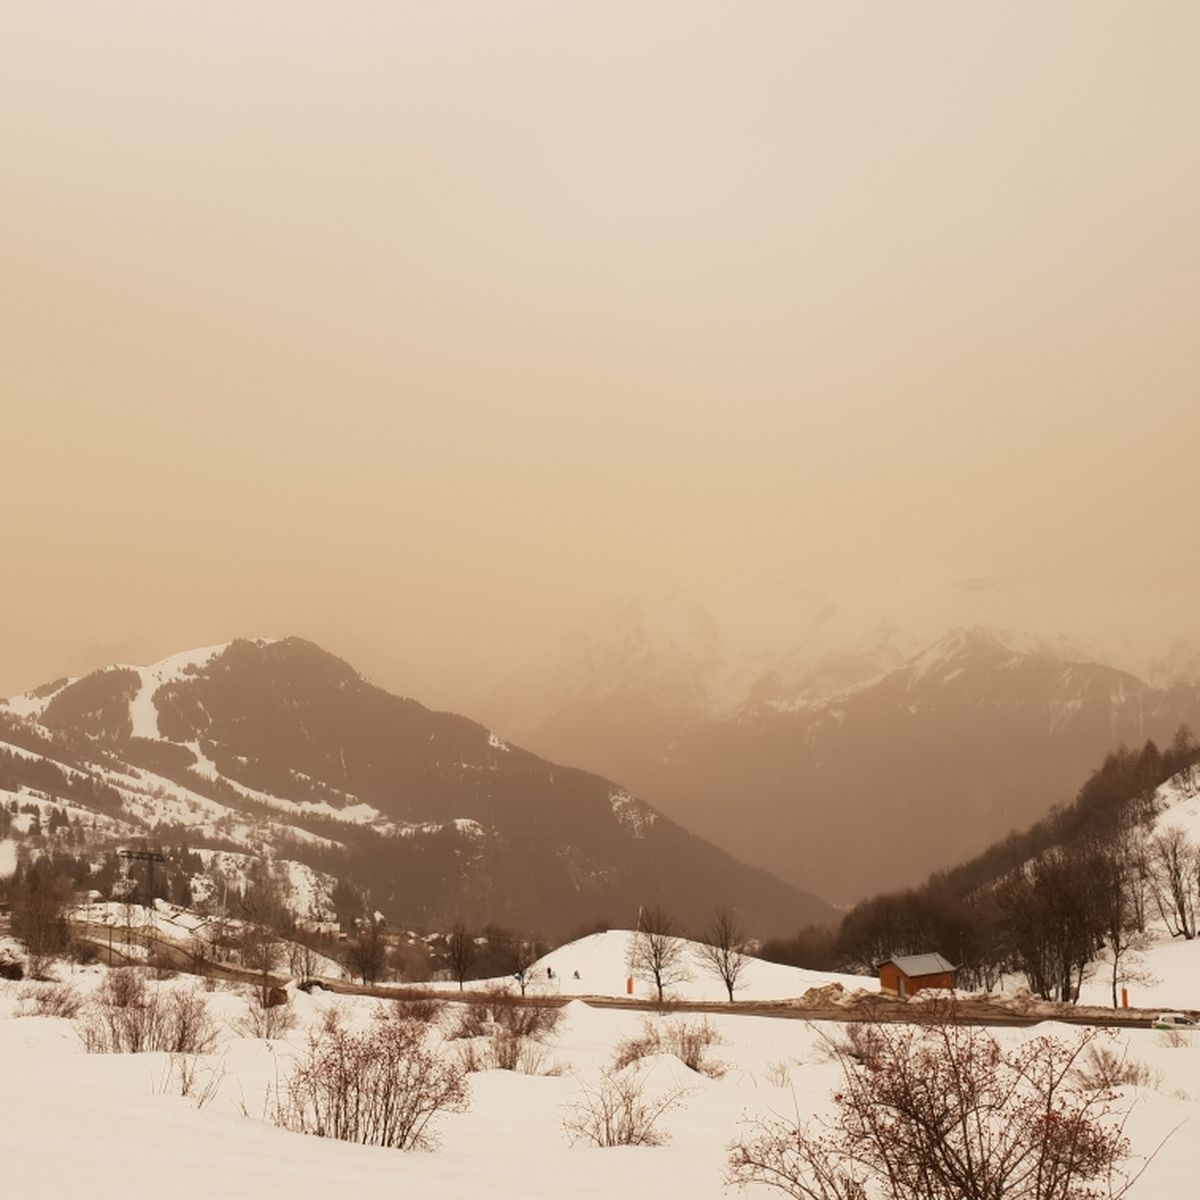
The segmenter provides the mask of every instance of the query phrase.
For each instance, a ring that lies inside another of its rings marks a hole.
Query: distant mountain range
[[[699,614],[663,622],[657,612],[632,607],[601,636],[575,638],[536,675],[515,681],[488,704],[495,725],[536,750],[624,780],[677,820],[739,856],[843,904],[877,891],[913,884],[1069,801],[1095,763],[1117,745],[1169,740],[1181,723],[1200,730],[1200,696],[1194,648],[1182,641],[1153,666],[1156,685],[1087,657],[1085,649],[1066,638],[1045,639],[982,627],[960,628],[927,645],[888,622],[853,626],[819,613],[793,653],[732,661]]]
[[[554,935],[599,917],[630,925],[642,904],[661,904],[694,929],[707,921],[718,904],[735,909],[744,928],[763,937],[834,916],[828,904],[702,841],[610,779],[538,758],[464,717],[434,711],[376,688],[345,663],[303,639],[241,641],[175,656],[149,667],[115,666],[75,679],[61,679],[0,704],[0,802],[65,811],[93,848],[143,839],[303,864],[310,880],[347,882],[385,915],[411,927],[444,928],[457,917]]]

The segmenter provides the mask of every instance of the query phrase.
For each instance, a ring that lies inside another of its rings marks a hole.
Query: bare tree
[[[1129,982],[1148,982],[1149,978],[1137,956],[1149,946],[1150,937],[1139,925],[1139,907],[1137,901],[1137,878],[1139,870],[1136,849],[1125,839],[1118,838],[1097,850],[1092,857],[1097,912],[1101,922],[1111,964],[1111,1001],[1114,1008],[1118,1006],[1118,983],[1123,979]]]
[[[453,926],[447,940],[447,959],[452,975],[458,982],[461,991],[476,957],[477,949],[474,939],[467,929],[464,922],[460,919]]]
[[[720,980],[727,990],[729,1002],[734,1000],[734,992],[742,985],[742,980],[752,960],[745,950],[745,941],[743,933],[737,926],[728,910],[719,909],[704,934],[697,953],[705,970]]]
[[[11,925],[13,933],[25,943],[29,955],[30,971],[35,978],[43,978],[52,959],[65,951],[68,944],[68,929],[63,910],[70,897],[70,882],[66,877],[59,875],[52,876],[42,862],[35,862],[13,888]]]
[[[382,975],[387,963],[387,943],[382,927],[376,921],[368,921],[346,945],[346,962],[352,972],[360,976],[364,985],[376,982]]]
[[[658,1002],[662,1004],[665,989],[691,978],[686,961],[686,943],[683,939],[681,929],[675,919],[658,906],[643,910],[639,919],[639,927],[635,934],[630,947],[629,969],[633,975],[656,988]]]
[[[304,937],[297,937],[290,945],[288,951],[288,963],[291,974],[301,983],[307,983],[316,977],[323,964],[323,957]]]
[[[521,995],[525,996],[532,974],[532,968],[538,958],[538,948],[535,942],[516,936],[510,946],[510,960],[511,972],[519,987]]]
[[[1172,936],[1193,940],[1197,933],[1196,910],[1197,854],[1180,827],[1171,827],[1151,841],[1151,864],[1156,903],[1160,914]]]

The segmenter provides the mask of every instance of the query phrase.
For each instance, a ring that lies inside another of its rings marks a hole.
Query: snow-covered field
[[[407,1153],[315,1138],[278,1129],[269,1119],[272,1097],[303,1047],[306,1031],[335,1008],[353,1025],[366,1025],[376,1000],[319,993],[294,996],[297,1028],[273,1041],[245,1037],[236,1027],[249,1002],[233,991],[200,992],[222,1031],[215,1051],[199,1060],[198,1089],[215,1084],[209,1103],[181,1095],[167,1054],[86,1055],[70,1019],[18,1016],[40,984],[0,982],[0,1174],[6,1195],[25,1198],[83,1195],[95,1198],[252,1196],[261,1199],[381,1194],[439,1198],[570,1197],[586,1200],[632,1197],[715,1198],[730,1194],[724,1183],[727,1146],[748,1118],[827,1111],[839,1071],[822,1052],[822,1039],[838,1027],[793,1020],[724,1014],[707,1017],[724,1041],[710,1052],[728,1068],[720,1079],[697,1074],[667,1054],[644,1061],[647,1090],[687,1088],[685,1102],[662,1121],[670,1141],[661,1147],[603,1149],[569,1141],[562,1120],[584,1086],[595,1086],[618,1041],[663,1018],[571,1000],[546,1046],[544,1066],[562,1073],[538,1076],[491,1069],[471,1075],[470,1109],[438,1119],[436,1150]],[[1194,1163],[1200,1148],[1200,1041],[1175,1047],[1149,1029],[1123,1032],[1121,1041],[1158,1076],[1157,1085],[1122,1094],[1133,1107],[1127,1126],[1136,1153],[1146,1153],[1183,1121],[1130,1194],[1136,1200],[1180,1200],[1195,1194]],[[580,970],[580,984],[595,986],[606,970],[624,970],[620,938],[608,933],[562,948],[545,961],[560,975]],[[85,994],[101,986],[104,968],[61,969],[65,981]],[[999,1031],[1005,1042],[1053,1031],[1070,1040],[1078,1031],[1048,1023],[1031,1029]],[[765,968],[744,997],[769,999],[780,979]],[[183,977],[150,987],[198,989],[198,981]],[[457,1006],[450,1005],[443,1022],[452,1023]]]

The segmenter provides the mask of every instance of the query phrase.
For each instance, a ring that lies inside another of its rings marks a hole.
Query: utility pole
[[[155,862],[163,863],[167,860],[162,853],[156,851],[142,850],[127,850],[123,849],[118,852],[120,856],[130,861],[146,861],[146,890],[145,905],[148,910],[153,911],[153,875]]]

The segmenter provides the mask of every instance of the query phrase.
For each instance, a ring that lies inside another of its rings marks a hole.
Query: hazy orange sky
[[[1195,464],[1200,426],[1200,4],[1180,3],[567,3],[33,3],[0,2],[0,349],[4,518],[0,528],[0,695],[111,660],[141,661],[237,635],[302,633],[343,654],[384,683],[444,702],[460,681],[509,668],[607,595],[675,584],[704,597],[738,579],[859,599],[890,583],[997,574],[1081,596],[1080,621],[1144,622],[1165,603],[1185,622],[1200,591]]]

